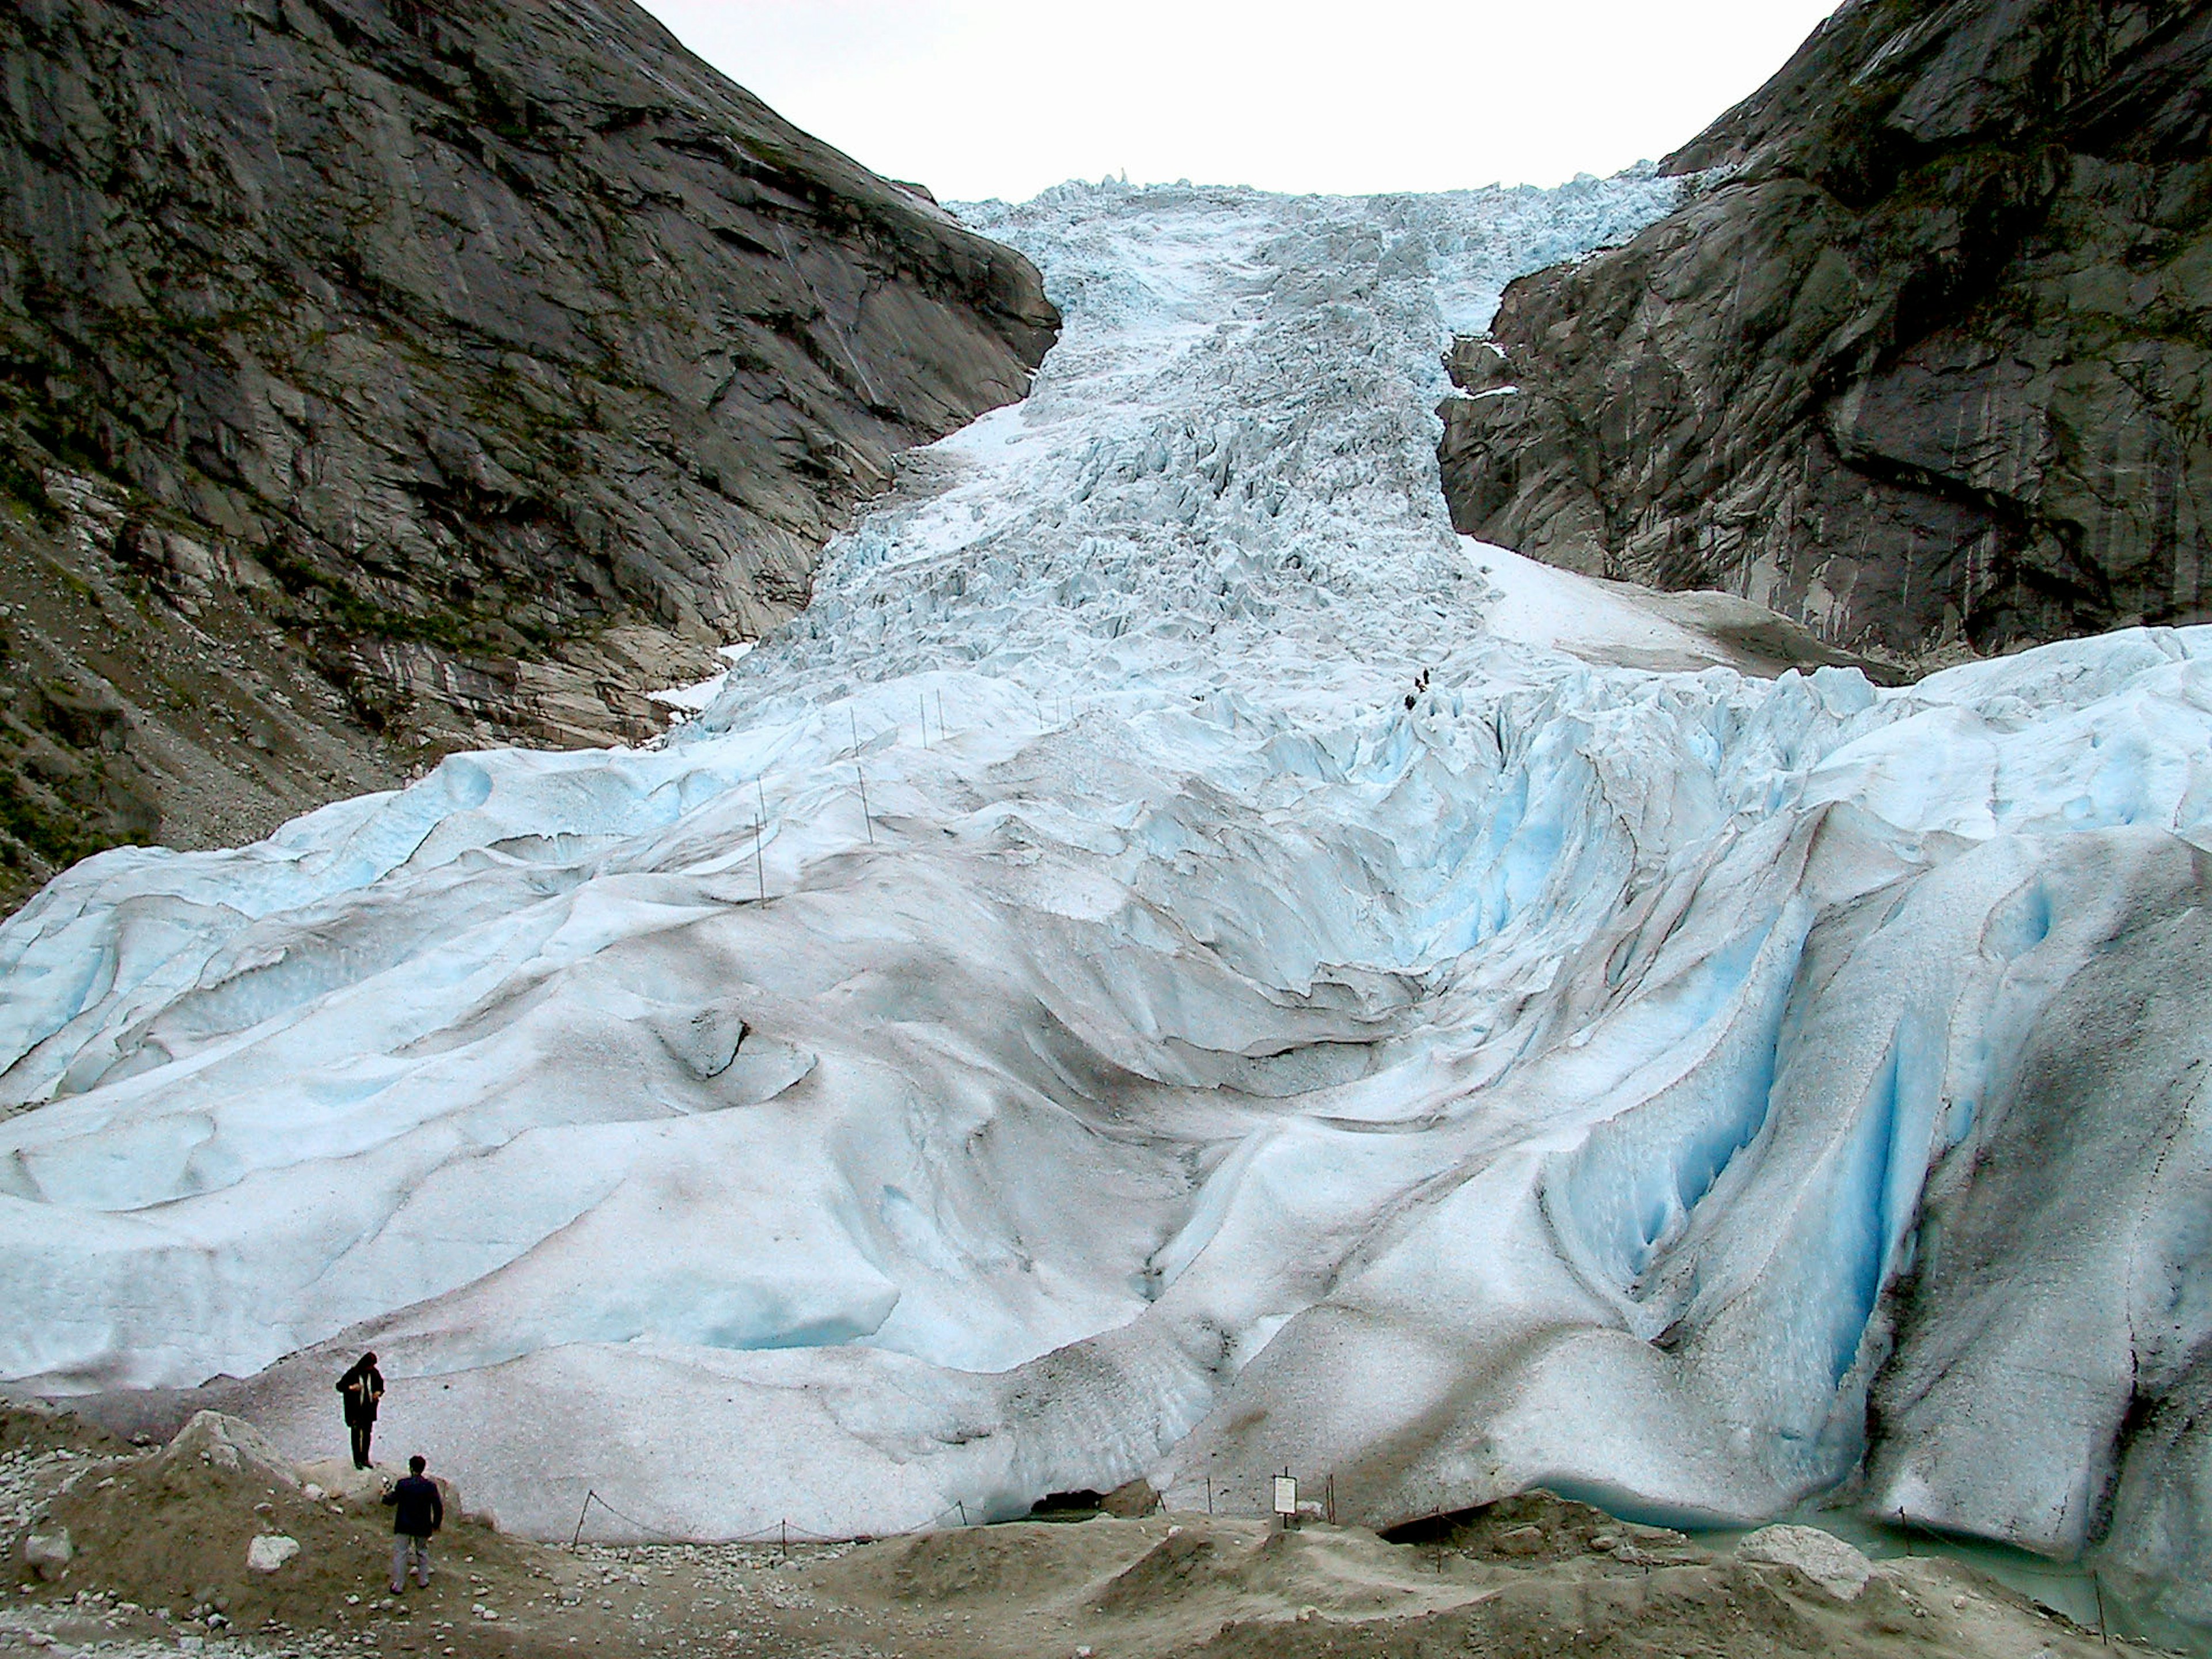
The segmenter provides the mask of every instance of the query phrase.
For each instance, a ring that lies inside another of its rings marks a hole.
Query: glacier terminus
[[[234,852],[109,851],[59,877],[0,934],[0,1378],[46,1395],[200,1387],[301,1449],[326,1433],[331,1372],[374,1346],[406,1428],[514,1528],[564,1536],[586,1489],[666,1533],[733,1538],[777,1522],[841,1537],[1023,1513],[1044,1493],[1146,1479],[1182,1506],[1285,1468],[1333,1479],[1340,1511],[1382,1525],[1543,1486],[1646,1521],[1750,1523],[1814,1500],[2098,1564],[2115,1591],[2172,1618],[2212,1620],[2212,631],[2136,629],[1972,663],[1888,690],[1843,666],[1774,672],[1693,618],[1453,534],[1436,471],[1444,346],[1485,319],[1507,278],[1629,234],[1672,205],[1675,182],[1640,173],[1542,190],[1349,199],[1087,185],[961,212],[1037,263],[1066,325],[1028,398],[907,459],[896,485],[828,549],[811,608],[733,664],[697,715],[648,749],[456,755],[406,790],[338,803]]]

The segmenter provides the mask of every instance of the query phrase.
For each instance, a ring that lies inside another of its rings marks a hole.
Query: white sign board
[[[1273,1513],[1279,1516],[1295,1516],[1297,1512],[1297,1480],[1293,1476],[1277,1476],[1273,1478]]]

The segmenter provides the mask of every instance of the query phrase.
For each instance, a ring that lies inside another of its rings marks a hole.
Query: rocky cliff
[[[448,749],[493,741],[566,744],[644,736],[655,724],[641,689],[710,672],[716,645],[757,634],[805,603],[814,553],[851,503],[888,481],[895,453],[1021,395],[1058,322],[1030,264],[788,125],[695,58],[629,0],[25,0],[0,12],[0,647],[5,659],[0,882],[15,897],[58,864],[115,840],[238,841],[313,803],[377,785]]]
[[[2212,611],[2212,450],[2205,432],[2212,405],[2212,9],[2142,0],[1855,0],[1837,12],[1769,84],[1664,164],[1686,179],[1680,210],[1624,246],[1526,278],[1508,289],[1489,337],[1456,345],[1441,462],[1459,528],[1571,568],[1670,587],[1720,586],[1801,618],[1832,642],[1914,659],[1946,644],[1990,649],[2142,622],[2200,620]]]

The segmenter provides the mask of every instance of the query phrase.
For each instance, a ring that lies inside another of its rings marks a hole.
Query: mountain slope
[[[2142,622],[2192,621],[2212,607],[2212,446],[2205,436],[2212,342],[2211,15],[2202,8],[2124,0],[1856,0],[1826,23],[1773,81],[1664,165],[1692,185],[1685,205],[1623,247],[1525,278],[1509,291],[1488,337],[1456,346],[1442,454],[1444,483],[1460,528],[1567,567],[1668,587],[1723,587],[1799,618],[1832,642],[1910,658],[1953,641],[1985,650]]]
[[[721,641],[757,635],[804,603],[815,552],[854,501],[889,481],[893,454],[1020,395],[1057,322],[1030,265],[787,125],[694,58],[629,0],[416,4],[411,0],[38,0],[0,15],[0,541],[15,701],[5,725],[10,782],[0,846],[27,878],[112,838],[238,841],[314,802],[390,779],[459,745],[601,742],[655,730],[641,690],[705,672]]]

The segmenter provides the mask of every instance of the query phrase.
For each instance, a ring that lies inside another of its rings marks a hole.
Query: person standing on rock
[[[350,1434],[352,1459],[356,1468],[366,1470],[371,1467],[371,1438],[385,1385],[374,1352],[368,1352],[340,1377],[335,1386],[342,1397],[344,1419]]]
[[[442,1498],[436,1483],[425,1476],[426,1459],[419,1454],[409,1457],[409,1473],[384,1494],[381,1502],[395,1506],[394,1538],[390,1582],[391,1594],[401,1595],[408,1570],[412,1567],[419,1587],[427,1589],[430,1581],[429,1540],[443,1522]]]

